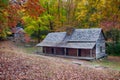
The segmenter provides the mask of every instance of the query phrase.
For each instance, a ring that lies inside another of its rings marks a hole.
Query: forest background
[[[23,27],[26,33],[30,35],[32,39],[38,39],[38,42],[45,38],[46,35],[50,32],[61,31],[65,31],[67,27],[68,29],[69,27],[78,28],[102,28],[104,32],[106,40],[106,44],[107,48],[106,49],[108,54],[113,55],[120,55],[120,0],[0,0],[0,38],[1,40],[7,38],[7,37],[10,33],[11,28],[13,28],[19,26]]]

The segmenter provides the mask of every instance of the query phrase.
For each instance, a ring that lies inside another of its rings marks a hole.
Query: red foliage
[[[8,12],[8,26],[13,27],[11,26],[16,26],[18,22],[23,22],[22,17],[19,13],[18,11],[22,10],[26,10],[24,11],[32,17],[37,18],[44,10],[41,6],[39,2],[39,0],[29,0],[23,4],[22,2],[23,5],[19,4],[20,2],[19,0],[17,4],[17,2],[15,3],[10,3],[7,10]]]
[[[101,21],[100,26],[105,30],[109,30],[113,28],[120,29],[120,24],[118,15],[114,15],[110,18],[113,18],[109,20],[109,18],[105,19],[106,20]]]
[[[26,4],[25,8],[28,14],[32,17],[36,18],[42,13],[43,13],[44,10],[41,6],[39,2],[39,0],[28,0]]]
[[[19,5],[15,4],[10,4],[7,10],[8,14],[8,26],[11,27],[16,26],[19,21],[22,21],[21,17],[18,13],[18,11],[22,9],[23,8]]]

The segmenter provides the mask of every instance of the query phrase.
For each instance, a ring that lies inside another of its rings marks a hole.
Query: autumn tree
[[[119,41],[120,43],[120,32],[119,34],[120,26],[120,4],[119,6],[120,2],[119,0],[112,0],[110,1],[106,1],[106,3],[104,4],[106,4],[104,8],[103,7],[103,11],[102,15],[103,13],[103,18],[99,24],[100,24],[100,25],[104,30],[105,32],[106,30],[106,35],[107,39],[112,41],[114,45],[115,43],[116,45]]]
[[[22,21],[21,17],[22,19],[22,16],[20,14],[20,10],[21,12],[22,8],[19,4],[15,3],[9,3],[8,10],[7,8],[8,14],[8,26],[11,27],[16,27],[16,25],[19,24],[17,23]]]
[[[40,37],[41,29],[42,25],[41,27],[42,23],[41,22],[40,16],[44,11],[44,9],[40,4],[39,0],[28,0],[23,7],[24,7],[23,13],[24,12],[25,13],[23,18],[24,20],[27,24],[26,25],[26,29],[30,34],[37,33],[37,38],[39,43],[40,41],[40,39],[41,35]],[[28,18],[30,21],[27,21]]]
[[[76,15],[77,16],[77,20],[79,21],[80,24],[78,25],[81,26],[88,28],[93,27],[98,27],[99,22],[102,20],[103,16],[102,12],[104,7],[106,6],[104,5],[106,5],[104,0],[94,0],[96,1],[90,0],[81,0],[78,5],[77,7],[77,11],[78,11]]]
[[[0,0],[0,39],[3,38],[7,37],[6,36],[6,31],[5,31],[7,27],[7,21],[6,17],[7,19],[7,14],[6,9],[8,5],[8,0]]]
[[[105,30],[109,30],[114,28],[119,29],[120,29],[120,0],[109,0],[111,1],[106,1],[105,6],[102,10],[103,13],[102,13],[104,17],[102,21],[100,22],[100,26]]]

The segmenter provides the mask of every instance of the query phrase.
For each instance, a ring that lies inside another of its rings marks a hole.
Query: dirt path
[[[44,56],[31,54],[24,53],[21,49],[17,48],[11,42],[7,41],[0,43],[0,80],[118,80],[120,79],[119,75],[117,71],[107,70],[97,70],[92,68],[79,65],[74,64],[70,62],[70,60],[58,58]]]

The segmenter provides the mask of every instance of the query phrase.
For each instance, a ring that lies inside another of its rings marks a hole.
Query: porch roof
[[[55,47],[59,47],[68,48],[72,48],[85,49],[90,49],[94,48],[94,47],[96,43],[62,43],[48,42],[42,42],[39,44],[36,45],[39,46],[44,46]]]

